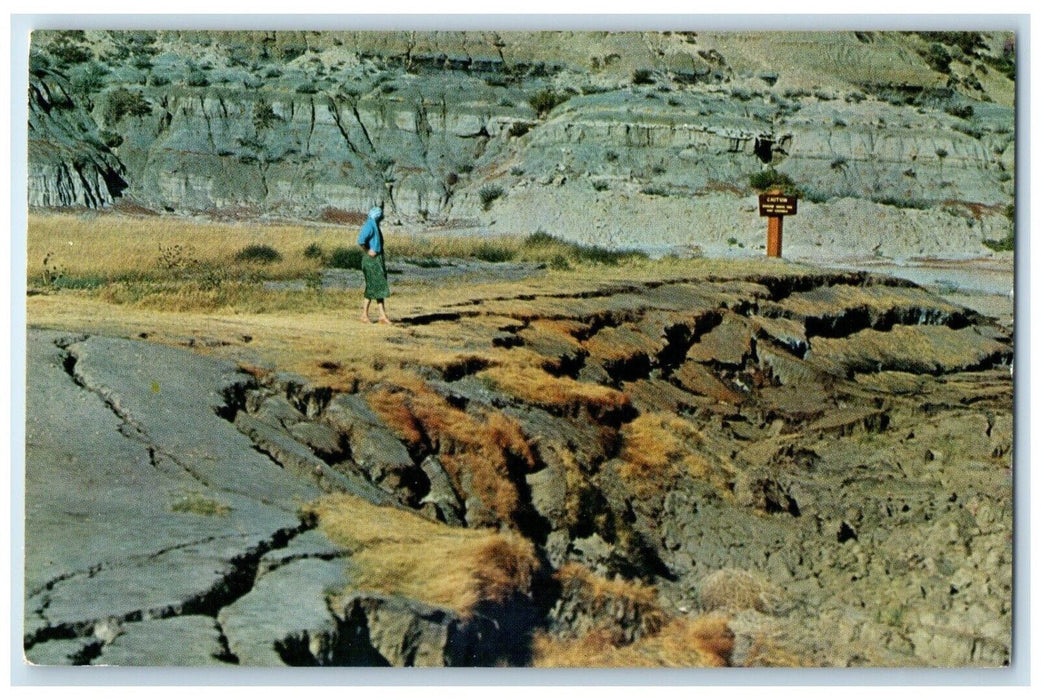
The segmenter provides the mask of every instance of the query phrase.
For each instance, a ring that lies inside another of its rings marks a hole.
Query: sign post
[[[788,215],[795,215],[797,211],[797,197],[782,194],[779,189],[759,195],[759,215],[768,217],[767,242],[767,257],[782,257],[783,237],[783,216]]]

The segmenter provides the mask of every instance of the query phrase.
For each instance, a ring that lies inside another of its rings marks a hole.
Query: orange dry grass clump
[[[317,518],[319,527],[331,540],[351,551],[351,588],[405,596],[429,604],[454,610],[466,616],[481,602],[503,602],[515,594],[530,595],[533,576],[539,565],[532,543],[515,533],[453,527],[430,521],[400,509],[376,506],[349,494],[336,494],[324,497],[306,507],[306,513]]]
[[[628,399],[623,393],[611,388],[566,377],[557,377],[540,368],[537,364],[527,364],[519,362],[489,368],[478,375],[490,381],[503,391],[532,404],[553,409],[575,410],[580,407],[588,408],[594,415],[624,407],[628,404]]]
[[[377,388],[368,395],[369,404],[377,414],[409,444],[418,445],[427,442],[438,455],[458,492],[464,496],[475,495],[504,522],[513,523],[519,503],[519,495],[509,473],[511,462],[529,470],[536,463],[531,448],[516,421],[498,411],[489,411],[480,416],[474,416],[451,405],[445,398],[433,391],[419,378],[400,380],[402,386]]]
[[[560,640],[545,634],[537,634],[533,641],[534,667],[594,668],[599,667],[668,667],[681,668],[726,666],[733,648],[734,636],[727,626],[727,618],[719,615],[710,615],[695,619],[674,619],[662,628],[657,634],[646,636],[629,645],[617,646],[614,642],[614,635],[608,630],[596,630],[577,640]]]
[[[640,494],[646,495],[664,489],[672,479],[685,472],[696,477],[706,477],[710,471],[710,465],[703,455],[696,451],[704,442],[699,431],[687,421],[673,415],[662,413],[646,413],[625,425],[622,430],[623,446],[620,456],[624,463],[619,470],[620,475]]]

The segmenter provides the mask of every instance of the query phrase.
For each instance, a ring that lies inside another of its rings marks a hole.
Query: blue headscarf
[[[383,216],[383,212],[381,208],[375,205],[368,213],[368,218],[372,219],[378,222]]]

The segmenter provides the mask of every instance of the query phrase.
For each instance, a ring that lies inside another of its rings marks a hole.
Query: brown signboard
[[[759,194],[759,210],[760,216],[778,216],[795,215],[797,212],[797,197],[786,195],[769,193],[769,194]]]

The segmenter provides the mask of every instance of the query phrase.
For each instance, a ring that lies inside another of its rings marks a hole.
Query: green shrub
[[[105,146],[111,149],[118,148],[123,142],[123,137],[117,133],[109,130],[101,130],[99,134]]]
[[[57,37],[47,48],[48,52],[62,63],[69,65],[84,63],[92,58],[92,53],[89,48],[81,43],[85,40],[85,33],[80,30],[59,32]]]
[[[126,116],[144,116],[151,113],[152,105],[140,92],[132,92],[124,88],[118,88],[108,93],[103,113],[103,117],[106,124],[113,126],[117,124]]]
[[[599,246],[567,242],[540,229],[525,238],[523,249],[537,259],[548,260],[552,269],[570,269],[571,261],[607,265],[617,265],[624,260],[636,258],[647,259],[646,253],[633,249],[614,250]]]
[[[640,190],[640,193],[651,196],[668,196],[669,192],[667,188],[659,185],[647,185]]]
[[[361,265],[362,259],[365,254],[360,247],[338,247],[333,250],[330,255],[327,263],[329,267],[344,269],[358,269]]]
[[[278,122],[281,121],[281,117],[275,113],[271,105],[261,98],[254,103],[253,120],[253,124],[256,131],[261,131],[266,129]]]
[[[568,100],[568,95],[556,91],[552,89],[547,88],[536,93],[529,98],[529,103],[536,112],[537,115],[541,118],[548,114],[554,107]]]
[[[922,31],[917,33],[925,39],[951,46],[956,46],[966,55],[974,55],[977,50],[986,48],[986,41],[981,32],[951,31]]]
[[[944,46],[939,43],[932,43],[922,55],[931,68],[939,73],[946,74],[950,73],[950,65],[952,58]]]
[[[803,192],[787,174],[777,172],[773,168],[755,173],[749,177],[749,183],[752,188],[759,192],[763,192],[774,189],[779,189],[785,194],[797,196],[802,196]]]
[[[1014,233],[1011,232],[1001,239],[989,240],[984,240],[983,244],[987,247],[997,252],[1011,251],[1015,251],[1015,238]]]
[[[947,113],[961,119],[970,119],[974,114],[974,108],[970,105],[964,105],[962,106],[948,106],[945,110]]]
[[[497,185],[489,185],[482,188],[479,192],[479,197],[481,201],[483,209],[486,211],[490,209],[492,203],[503,195],[504,191],[502,187]]]
[[[626,249],[614,250],[599,246],[591,245],[572,244],[573,256],[580,262],[594,263],[614,266],[627,259],[634,258],[647,259],[647,253],[633,249]]]
[[[1000,57],[996,58],[992,57],[986,57],[985,60],[994,68],[1011,80],[1015,80],[1016,76],[1016,65],[1014,51],[1013,52],[1004,54]]]
[[[323,254],[321,247],[318,243],[312,242],[306,246],[303,252],[303,256],[308,259],[321,259]]]
[[[205,87],[211,83],[203,71],[193,66],[186,72],[185,81],[186,85],[193,87]]]
[[[486,262],[497,263],[507,262],[515,257],[515,251],[501,244],[486,242],[480,244],[474,248],[473,255],[476,259],[481,260]]]
[[[654,80],[652,76],[652,72],[648,69],[637,69],[632,74],[632,83],[635,85],[643,85],[654,84]]]
[[[235,256],[236,261],[268,264],[281,260],[282,256],[277,250],[270,246],[265,244],[253,244],[241,249]]]
[[[572,265],[564,254],[556,254],[550,259],[549,264],[550,268],[556,270],[568,270],[572,269]]]
[[[512,137],[519,137],[525,135],[530,129],[531,125],[525,122],[521,122],[513,122],[509,130],[509,135]]]
[[[543,246],[564,243],[559,239],[541,229],[539,229],[528,236],[525,240],[525,246]]]
[[[73,92],[80,95],[87,96],[99,92],[105,85],[105,78],[111,73],[104,65],[93,61],[79,66],[70,74],[70,81]]]

